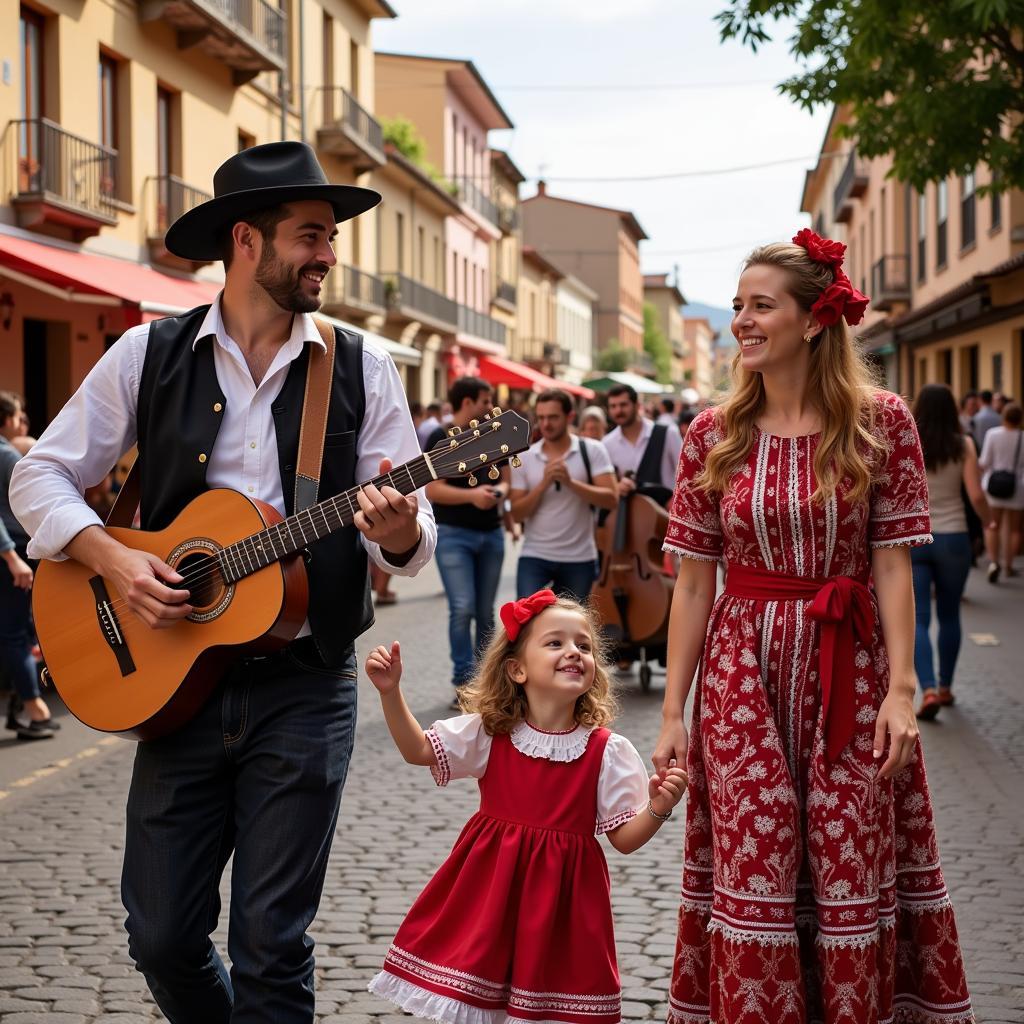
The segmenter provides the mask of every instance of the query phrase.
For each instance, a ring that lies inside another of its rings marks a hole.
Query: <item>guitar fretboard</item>
[[[221,549],[216,558],[226,583],[233,583],[269,565],[350,524],[360,509],[356,495],[368,485],[362,484],[290,516],[277,524]],[[377,488],[387,485],[406,495],[422,487],[434,478],[426,457],[422,455],[370,481]]]

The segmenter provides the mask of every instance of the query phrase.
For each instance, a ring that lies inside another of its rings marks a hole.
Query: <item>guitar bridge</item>
[[[94,576],[89,581],[96,603],[96,614],[102,635],[117,660],[122,676],[126,676],[134,672],[136,668],[108,592],[105,582],[101,576]]]

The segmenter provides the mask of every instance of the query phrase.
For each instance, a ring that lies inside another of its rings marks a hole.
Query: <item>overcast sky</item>
[[[472,59],[515,125],[513,132],[491,132],[492,145],[507,149],[529,181],[520,188],[524,197],[534,194],[539,174],[547,179],[549,193],[633,210],[649,238],[640,248],[646,273],[669,271],[678,263],[681,289],[689,301],[727,307],[734,293],[737,270],[745,252],[759,243],[788,238],[809,221],[798,210],[805,169],[813,164],[827,126],[828,110],[808,114],[777,94],[774,85],[796,70],[783,39],[754,54],[736,42],[721,45],[714,17],[726,0],[519,0],[497,4],[479,0],[392,0],[400,16],[392,21],[375,21],[375,49]],[[602,182],[569,179],[670,174],[759,164],[791,158],[807,158],[759,170],[654,181]]]

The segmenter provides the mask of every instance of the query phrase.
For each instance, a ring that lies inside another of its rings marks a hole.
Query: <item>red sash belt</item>
[[[825,579],[809,578],[729,563],[727,567],[725,593],[734,597],[767,601],[811,600],[808,616],[820,623],[819,669],[826,737],[826,753],[829,761],[835,761],[852,737],[855,725],[854,658],[855,637],[865,646],[870,654],[875,618],[871,594],[865,582],[848,576],[837,576]],[[873,664],[870,660],[865,670],[869,680],[873,677]]]

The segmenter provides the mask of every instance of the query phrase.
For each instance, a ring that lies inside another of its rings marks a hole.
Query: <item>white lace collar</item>
[[[511,731],[510,738],[513,745],[519,752],[529,757],[546,759],[557,762],[570,762],[576,760],[585,752],[590,735],[594,729],[578,725],[566,732],[549,732],[538,729],[524,720]]]

